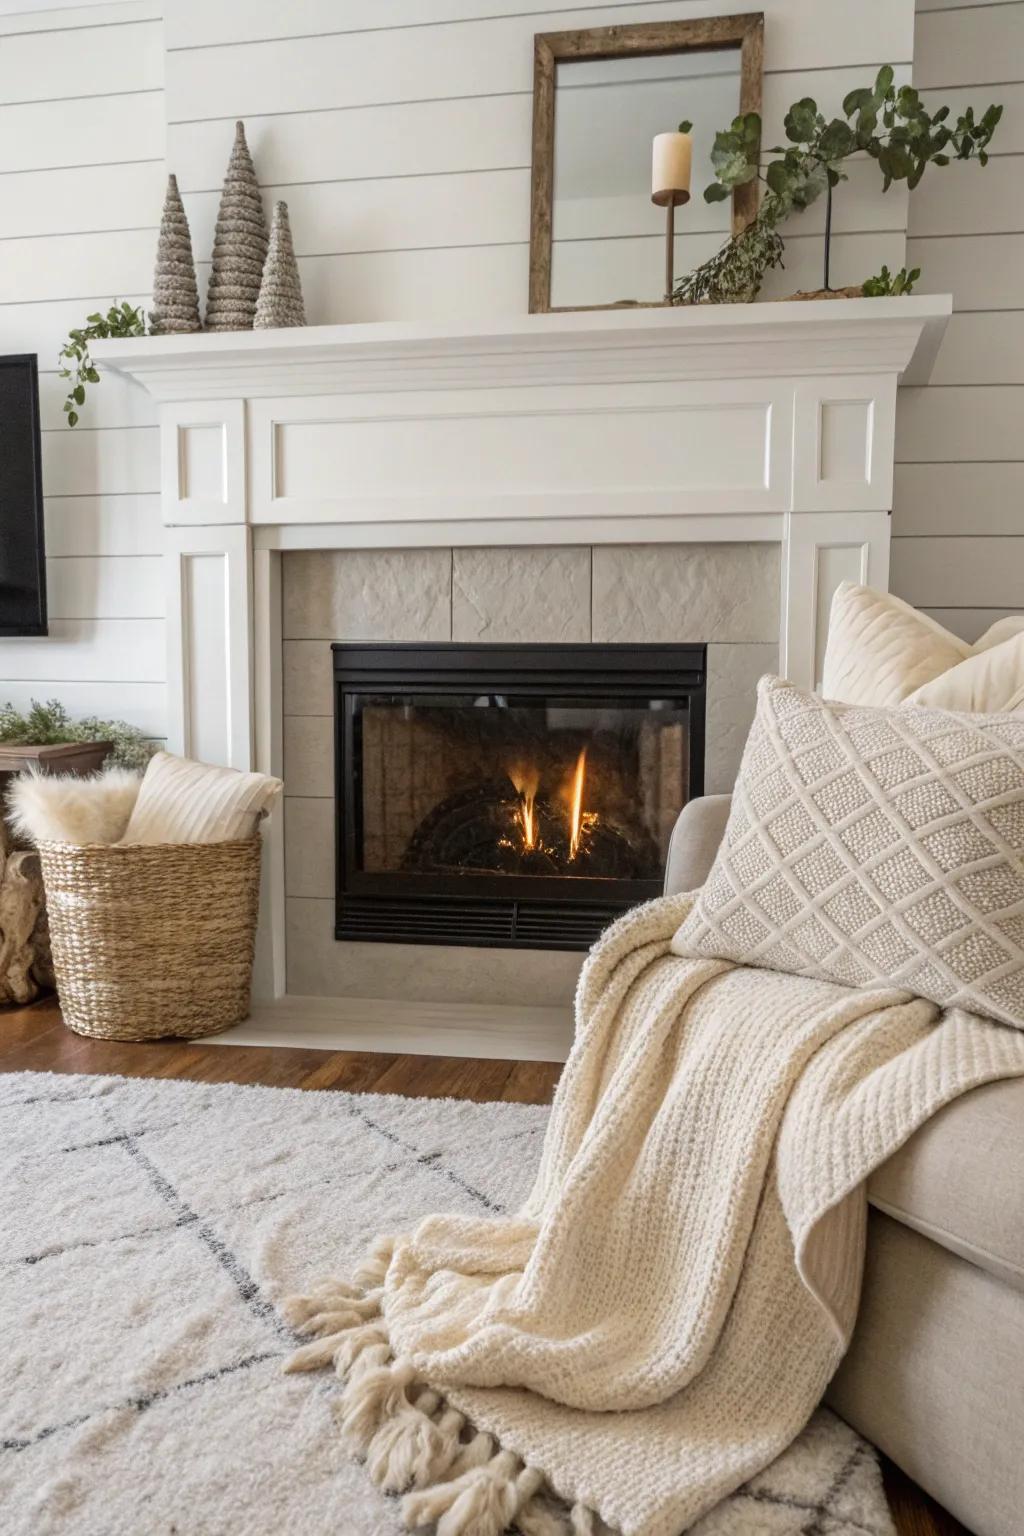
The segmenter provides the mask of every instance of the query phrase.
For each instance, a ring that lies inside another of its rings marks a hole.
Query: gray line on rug
[[[862,1441],[854,1448],[828,1488],[813,1519],[801,1529],[800,1536],[827,1536],[824,1522],[837,1519],[833,1507],[835,1501],[849,1480],[856,1466],[867,1448]]]
[[[80,1427],[99,1415],[133,1408],[140,1414],[156,1404],[196,1387],[209,1385],[224,1378],[250,1369],[254,1366],[269,1360],[283,1358],[284,1351],[264,1351],[249,1356],[231,1365],[216,1368],[168,1387],[156,1389],[148,1394],[130,1396],[117,1403],[105,1405],[90,1412],[62,1422],[45,1427],[30,1437],[0,1440],[0,1451],[20,1451],[31,1448],[56,1434]]]
[[[856,1536],[878,1536],[877,1529],[864,1526],[854,1520],[833,1515],[819,1504],[813,1504],[794,1498],[765,1491],[754,1491],[741,1486],[731,1497],[746,1500],[761,1504],[769,1504],[814,1516],[816,1520],[825,1519],[829,1524],[841,1522],[844,1530]],[[800,1536],[807,1536],[807,1532],[803,1531]]]
[[[356,1104],[350,1103],[345,1106],[350,1115],[357,1119],[368,1128],[416,1159],[417,1163],[439,1174],[458,1187],[494,1214],[505,1214],[505,1206],[496,1202],[437,1160],[442,1156],[440,1152],[422,1153],[414,1146],[406,1142],[394,1132],[376,1122]]]

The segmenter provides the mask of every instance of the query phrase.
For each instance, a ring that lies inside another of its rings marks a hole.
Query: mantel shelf
[[[100,341],[91,350],[96,362],[134,378],[159,400],[197,400],[550,385],[660,382],[893,373],[906,383],[926,383],[953,306],[950,295],[525,315],[446,325],[392,322]]]

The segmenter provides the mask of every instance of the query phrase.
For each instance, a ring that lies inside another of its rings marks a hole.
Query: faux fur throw
[[[346,1384],[340,1403],[342,1434],[379,1486],[404,1493],[403,1513],[410,1530],[437,1523],[437,1536],[496,1536],[513,1527],[527,1536],[618,1531],[630,1536],[677,1536],[783,1451],[804,1426],[845,1350],[856,1318],[865,1231],[865,1180],[932,1112],[974,1085],[1024,1072],[1024,1033],[893,991],[853,991],[832,983],[670,954],[670,942],[693,898],[684,895],[640,906],[609,930],[586,962],[577,997],[577,1039],[557,1093],[535,1188],[520,1214],[428,1217],[410,1236],[382,1239],[354,1284],[332,1281],[284,1304],[287,1317],[312,1339],[292,1361],[293,1370],[333,1365]]]
[[[62,842],[80,846],[115,843],[123,837],[139,793],[140,775],[125,769],[113,768],[92,776],[52,775],[30,772],[18,776],[11,785],[8,798],[8,817],[15,831],[31,842]]]

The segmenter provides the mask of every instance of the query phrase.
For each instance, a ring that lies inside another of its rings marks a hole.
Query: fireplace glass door
[[[704,658],[702,647],[502,646],[336,646],[339,938],[584,948],[613,916],[661,889],[669,838],[680,809],[702,787]]]

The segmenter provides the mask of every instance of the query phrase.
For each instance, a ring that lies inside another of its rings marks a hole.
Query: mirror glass
[[[711,179],[710,155],[715,133],[729,125],[740,109],[740,48],[688,49],[678,54],[598,60],[559,60],[556,69],[552,222],[551,307],[607,306],[622,301],[660,302],[664,292],[666,210],[651,203],[652,142],[657,133],[675,130],[682,119],[692,121],[693,163],[690,202],[675,210],[675,272],[677,278],[712,255],[730,234],[731,202],[704,203],[703,188]]]

